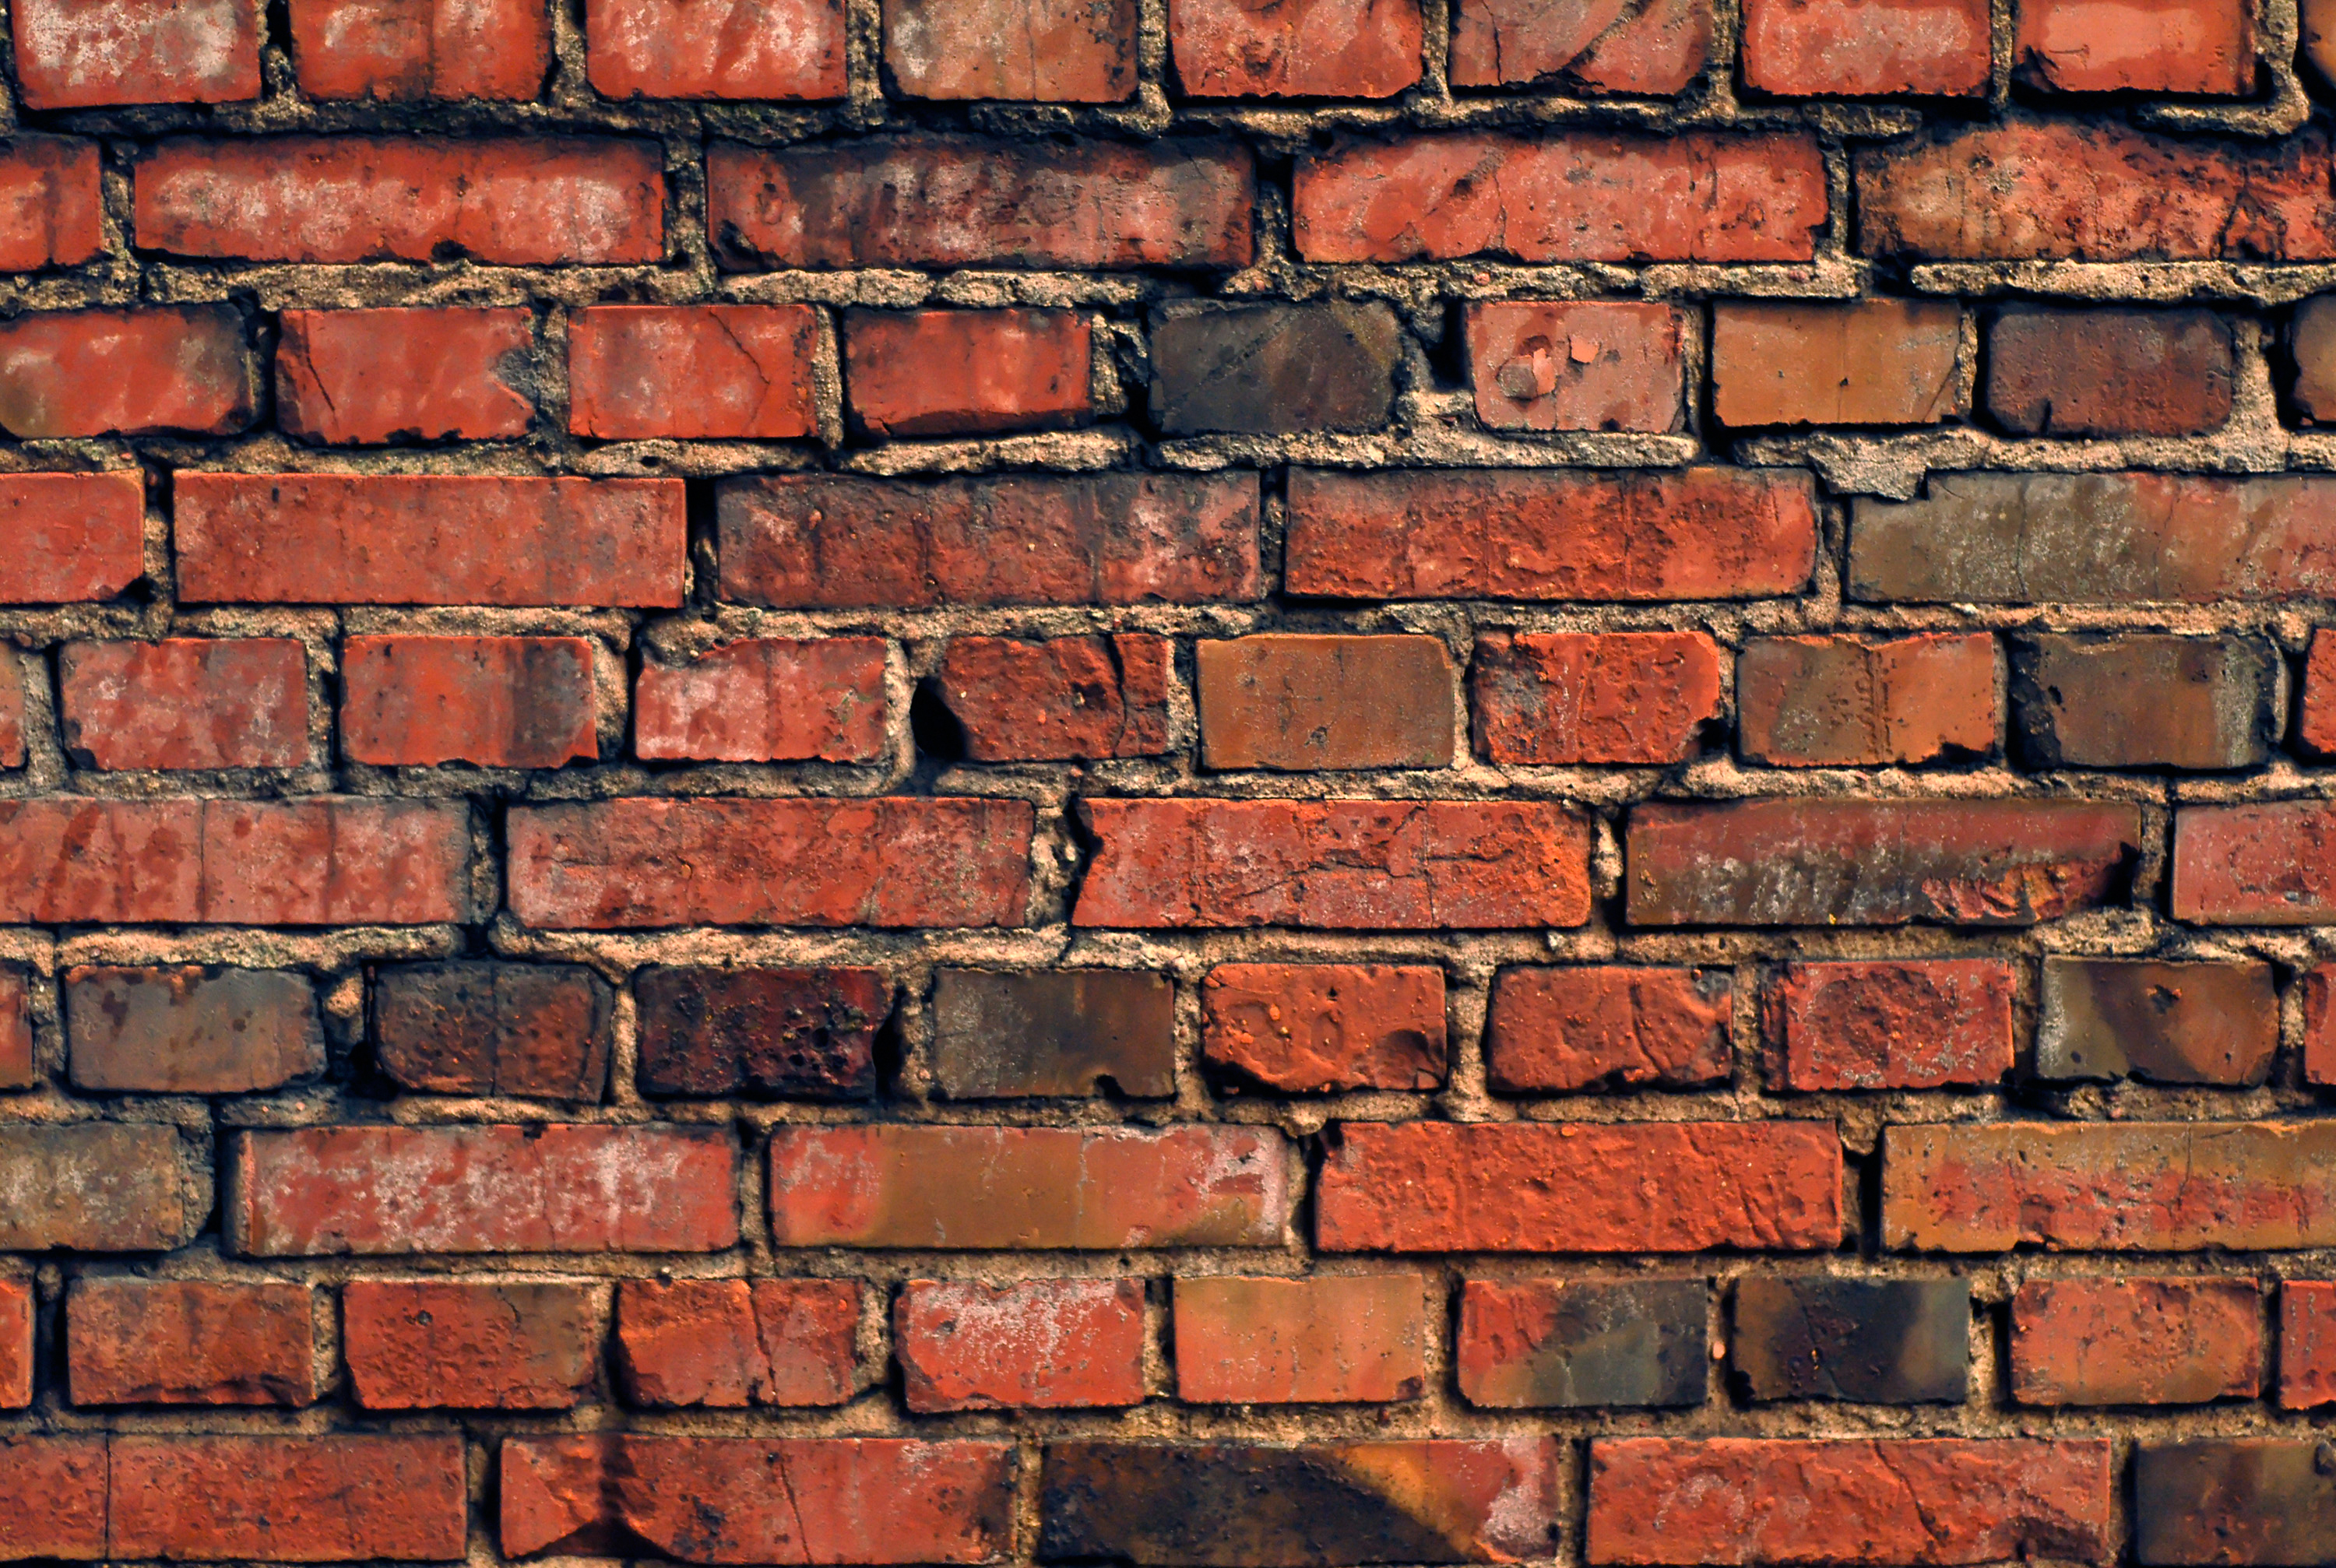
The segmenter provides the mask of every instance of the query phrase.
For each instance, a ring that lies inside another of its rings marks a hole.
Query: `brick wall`
[[[13,0],[0,175],[0,1559],[1141,1565],[2336,1563],[2336,4],[2134,0]]]

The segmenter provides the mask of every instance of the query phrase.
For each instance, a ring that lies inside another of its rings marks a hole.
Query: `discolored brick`
[[[1631,15],[1623,0],[1604,0],[1587,5],[1569,0],[1459,0],[1447,66],[1450,83],[1458,88],[1528,83],[1555,76],[1588,93],[1678,94],[1703,72],[1713,48],[1714,18],[1709,0],[1651,0]]]
[[[594,1378],[600,1327],[589,1288],[575,1284],[414,1282],[352,1281],[342,1291],[344,1351],[357,1404],[365,1409],[566,1409],[580,1401]]]
[[[2282,1409],[2305,1409],[2336,1403],[2336,1281],[2288,1280],[2279,1286],[2278,1352],[2278,1403]]]
[[[2134,1459],[2134,1561],[2145,1564],[2317,1564],[2331,1562],[2331,1542],[2336,1542],[2336,1481],[2324,1460],[2325,1442],[2260,1437],[2141,1443]]]
[[[0,1125],[0,1189],[12,1196],[0,1212],[0,1250],[24,1253],[58,1249],[101,1252],[167,1251],[186,1244],[203,1225],[202,1205],[190,1183],[178,1135],[165,1125],[90,1123],[64,1125]]]
[[[1221,432],[1270,434],[1375,429],[1387,422],[1393,404],[1395,370],[1402,356],[1402,331],[1393,312],[1386,304],[1333,302],[1315,305],[1211,304],[1155,311],[1150,333],[1151,416],[1163,433],[1173,435]]]
[[[813,374],[821,325],[818,312],[806,306],[713,305],[683,307],[598,306],[575,312],[569,320],[569,430],[579,435],[600,440],[744,438],[792,440],[817,433],[819,414]]]
[[[1991,69],[1990,10],[1985,0],[1746,0],[1743,22],[1742,64],[1745,84],[1755,91],[1781,96],[1875,96],[1892,94],[1969,97],[1985,94]]]
[[[1960,372],[1962,314],[1956,301],[1883,299],[1848,304],[1724,302],[1714,307],[1711,356],[1712,411],[1722,424],[1737,427],[1804,424],[1897,425],[1934,424],[1969,411],[1968,391]]]
[[[85,1275],[73,1282],[65,1311],[65,1350],[70,1397],[76,1406],[156,1405],[308,1405],[317,1398],[312,1293],[306,1286],[288,1284],[228,1284]]]
[[[874,1042],[891,1013],[891,984],[881,971],[862,969],[706,969],[650,968],[636,977],[639,1047],[639,1087],[649,1096],[722,1096],[739,1092],[822,1099],[865,1099],[875,1089]]]
[[[1179,83],[1186,95],[1196,98],[1325,97],[1374,99],[1392,97],[1416,83],[1422,74],[1422,17],[1417,6],[1397,0],[1303,0],[1262,10],[1231,0],[1173,0],[1168,7],[1170,45]]]
[[[553,59],[550,10],[538,0],[288,0],[292,56],[301,93],[311,99],[406,102],[423,99],[532,100],[541,93]]]
[[[2253,1398],[2260,1391],[2265,1345],[2261,1296],[2253,1280],[2123,1279],[2030,1280],[2020,1286],[2011,1300],[2010,1388],[2016,1401],[2037,1406],[2195,1404],[2223,1398]]]
[[[1747,1277],[1738,1282],[1734,1294],[1730,1350],[1732,1373],[1753,1401],[1819,1400],[1877,1404],[1962,1403],[1967,1396],[1971,1295],[1967,1280]]]
[[[1173,1312],[1178,1394],[1187,1403],[1376,1403],[1416,1398],[1426,1390],[1429,1280],[1422,1274],[1406,1272],[1297,1278],[1183,1277],[1175,1281]]]
[[[2035,766],[2233,768],[2260,765],[2279,738],[2281,658],[2269,642],[2253,638],[2214,638],[2127,633],[2117,637],[2039,636],[2015,639],[2012,645],[2012,695],[2023,760]]]
[[[1672,432],[1683,424],[1684,340],[1689,324],[1679,309],[1667,305],[1621,301],[1490,302],[1468,307],[1465,327],[1468,366],[1479,421],[1494,429]]]
[[[155,642],[73,642],[59,649],[60,740],[80,765],[109,770],[302,766],[311,760],[307,656],[301,643],[292,638],[171,638]]]
[[[514,438],[528,433],[536,414],[532,316],[527,309],[415,308],[283,310],[276,361],[277,422],[290,434],[321,444],[363,444],[413,441]]]
[[[961,730],[967,758],[977,762],[1094,759],[1163,755],[1169,752],[1169,695],[1174,684],[1172,641],[1150,634],[1119,633],[1105,637],[1070,637],[1031,642],[1005,638],[961,637],[950,639],[937,677],[941,699]]]
[[[24,663],[12,653],[0,653],[0,768],[13,769],[24,766],[26,760],[24,739]]]
[[[2234,364],[2231,328],[2221,317],[2205,310],[2064,309],[2016,305],[1999,311],[1990,328],[1985,403],[1990,414],[2015,432],[2057,436],[2183,435],[2208,433],[2225,425],[2232,411]]]
[[[1549,633],[1485,633],[1478,636],[1470,680],[1478,751],[1497,765],[1670,764],[1687,760],[1699,751],[1704,726],[1718,719],[1722,705],[1722,659],[1717,645],[1704,634],[1670,632]]]
[[[44,111],[124,104],[230,102],[259,97],[261,20],[253,7],[238,0],[18,0],[13,6],[15,76],[26,109]]]
[[[589,83],[596,92],[608,98],[742,99],[788,101],[841,99],[846,92],[844,7],[841,0],[587,0],[584,17]]]
[[[1460,1391],[1471,1404],[1493,1408],[1674,1407],[1703,1405],[1708,1387],[1708,1289],[1702,1281],[1650,1281],[1616,1283],[1528,1280],[1509,1281],[1470,1279],[1463,1286],[1455,1361]]]
[[[1442,639],[1426,636],[1268,635],[1196,644],[1197,699],[1203,766],[1215,769],[1260,768],[1284,770],[1443,767],[1452,761],[1458,721],[1453,662]]]
[[[754,1280],[626,1281],[617,1289],[615,1372],[630,1402],[650,1407],[696,1406],[718,1407],[830,1406],[845,1403],[856,1390],[856,1340],[863,1290],[856,1280]]]
[[[254,423],[258,412],[258,366],[249,346],[243,317],[230,306],[32,313],[0,324],[0,427],[21,439],[171,433],[219,435],[240,432]]]
[[[375,1560],[443,1561],[462,1557],[468,1529],[464,1444],[458,1433],[422,1433],[390,1435],[241,1436],[116,1435],[110,1444],[107,1554],[143,1560],[316,1562]]]
[[[141,474],[135,469],[95,473],[21,473],[0,476],[0,520],[21,548],[0,560],[0,605],[95,601],[114,599],[143,576],[144,490]]]
[[[2256,75],[2252,9],[2238,0],[2149,0],[2137,5],[2123,0],[2020,0],[2015,9],[2014,79],[2029,87],[2065,93],[2144,92],[2240,96],[2253,90]]]
[[[152,969],[79,967],[65,971],[63,989],[72,1082],[84,1091],[177,1094],[239,1094],[273,1089],[323,1071],[327,1057],[313,987],[304,975],[280,970],[187,967]]]
[[[1779,970],[1764,993],[1764,1027],[1772,1086],[1801,1091],[1983,1086],[1999,1082],[2013,1066],[2015,976],[2012,966],[1996,959],[1795,963]]]
[[[942,968],[933,977],[931,1065],[934,1080],[943,1096],[955,1099],[1092,1096],[1107,1086],[1122,1096],[1159,1098],[1174,1095],[1174,986],[1164,975],[1139,971],[1090,969],[1011,972]]]
[[[2321,965],[2304,971],[2298,979],[2303,1033],[2302,1060],[2304,1081],[2316,1085],[2336,1084],[2336,965]]]
[[[645,760],[868,762],[882,757],[888,748],[887,642],[871,637],[805,638],[750,638],[723,645],[680,665],[644,660],[636,683],[633,720],[635,755]]]
[[[1144,1402],[1144,1291],[1138,1280],[1020,1280],[1010,1282],[909,1281],[893,1308],[894,1342],[903,1378],[905,1403],[913,1413],[938,1413],[972,1409],[1084,1408],[1134,1406]]]
[[[2325,628],[2314,630],[2307,650],[2297,716],[2296,736],[2303,748],[2322,756],[2336,753],[2336,634]]]
[[[2254,1086],[2265,1080],[2279,1042],[2279,1005],[2271,965],[2256,962],[2173,962],[2049,957],[2045,959],[2036,1052],[2036,1076],[2048,1079],[2111,1079],[2128,1076],[2158,1083]]]
[[[1488,1084],[1497,1093],[1572,1093],[1610,1084],[1620,1086],[1696,1087],[1728,1080],[1731,1071],[1730,1021],[1733,983],[1727,970],[1602,966],[1504,969],[1494,980],[1484,1037]]]
[[[1066,428],[1085,424],[1093,414],[1091,327],[1085,317],[1060,310],[997,309],[993,310],[850,311],[844,317],[843,350],[848,408],[856,425],[875,438],[992,433],[1018,430]]]
[[[434,765],[458,761],[503,768],[555,769],[573,760],[598,760],[596,644],[585,638],[359,636],[346,639],[342,658],[341,748],[346,758],[375,765]]]
[[[1135,92],[1137,9],[1134,0],[992,0],[978,5],[946,0],[890,0],[882,7],[882,59],[902,93],[912,98],[1105,103],[1123,102]]]
[[[34,1392],[35,1344],[34,1291],[29,1280],[0,1279],[0,1410],[18,1410],[31,1406]],[[0,1510],[0,1540],[15,1541],[5,1510]],[[5,1445],[0,1445],[0,1473],[5,1473],[7,1464]]]
[[[20,133],[0,141],[0,268],[30,273],[52,266],[75,266],[92,258],[102,249],[103,201],[98,146],[94,141]]]
[[[2317,423],[2336,422],[2336,297],[2318,296],[2298,304],[2285,336],[2285,346],[2296,373],[2289,391],[2306,427]],[[2336,25],[2328,29],[2326,49],[2336,56]]]
[[[16,967],[0,967],[0,1091],[34,1087],[40,1079],[35,1057],[35,1038],[29,1009],[30,991],[26,974]]]
[[[1364,1088],[1425,1091],[1443,1085],[1448,1066],[1444,973],[1426,966],[1225,964],[1212,969],[1202,985],[1202,1057],[1213,1067],[1237,1071],[1244,1081],[1286,1094]]]
[[[2185,806],[2175,813],[2172,864],[2172,911],[2175,919],[2203,924],[2308,925],[2336,917],[2336,812],[2330,803],[2307,799],[2223,806]]]
[[[384,966],[375,974],[371,1018],[375,1054],[382,1069],[405,1089],[426,1093],[599,1101],[608,1073],[611,999],[608,984],[584,967],[460,961],[433,964]]]
[[[2000,731],[1999,680],[1994,639],[1987,634],[1937,633],[1883,639],[1830,636],[1758,638],[1747,641],[1736,661],[1739,747],[1746,761],[1781,766],[1868,766],[1968,760],[1994,753]]]

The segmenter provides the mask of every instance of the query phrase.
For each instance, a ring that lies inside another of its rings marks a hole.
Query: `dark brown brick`
[[[1701,1280],[1602,1282],[1469,1280],[1464,1286],[1455,1359],[1460,1392],[1474,1405],[1497,1408],[1699,1406],[1705,1402],[1711,1360],[1707,1319],[1708,1291]]]
[[[2231,329],[2222,317],[2205,310],[2062,309],[2017,305],[1999,312],[1990,330],[1986,399],[1989,413],[2014,432],[2056,436],[2187,435],[2220,429],[2229,419],[2233,400],[2234,355]]]
[[[2327,1464],[2325,1442],[2269,1438],[2221,1438],[2185,1443],[2140,1445],[2135,1456],[2135,1560],[2141,1564],[2317,1565],[2336,1563],[2336,1467]]]
[[[935,973],[932,1068],[939,1091],[954,1099],[1094,1095],[1106,1079],[1120,1094],[1136,1097],[1166,1097],[1174,1094],[1174,985],[1164,976],[1134,970],[1071,969],[1017,973],[946,969]]]
[[[1781,766],[1872,766],[1966,760],[1993,754],[1999,735],[1998,669],[1993,638],[1987,634],[1937,633],[1882,639],[1841,636],[1758,638],[1747,642],[1736,663],[1740,749],[1745,760]]]
[[[1494,981],[1484,1037],[1488,1080],[1497,1093],[1571,1093],[1601,1086],[1693,1087],[1727,1080],[1730,1072],[1731,979],[1728,971],[1603,966],[1504,969]]]
[[[1807,1399],[1883,1404],[1961,1403],[1966,1397],[1971,1326],[1971,1290],[1967,1281],[1747,1278],[1736,1287],[1730,1350],[1733,1374],[1753,1401]]]
[[[2120,636],[2039,636],[2013,641],[2013,698],[2022,759],[2034,767],[2166,767],[2205,770],[2251,767],[2263,763],[2280,735],[2279,652],[2265,640],[2250,637],[2207,638],[2131,634]]]
[[[1315,305],[1211,305],[1158,313],[1151,326],[1152,414],[1160,430],[1171,435],[1209,433],[1278,433],[1375,429],[1387,422],[1394,394],[1394,372],[1402,356],[1402,333],[1392,310],[1383,304],[1332,303]]]
[[[2271,966],[2257,962],[2163,962],[2058,958],[2045,959],[2036,1056],[2036,1075],[2046,1079],[2110,1079],[2128,1076],[2159,1083],[2252,1086],[2263,1082],[2279,1042],[2279,1005]]]
[[[1455,750],[1458,713],[1453,663],[1442,639],[1425,636],[1274,635],[1196,645],[1197,696],[1204,766],[1219,769],[1261,768],[1281,770],[1443,767],[1450,765]]]
[[[1444,974],[1426,966],[1226,964],[1212,969],[1202,988],[1202,1051],[1212,1066],[1232,1069],[1271,1090],[1292,1093],[1364,1088],[1423,1091],[1443,1084],[1448,1062]]]
[[[373,1024],[377,1057],[383,1069],[405,1088],[421,1092],[598,1101],[606,1084],[611,999],[608,986],[587,969],[552,965],[456,962],[383,968],[375,976]]]
[[[639,1085],[649,1095],[717,1096],[738,1093],[822,1099],[864,1099],[875,1090],[874,1040],[891,1013],[891,982],[877,970],[847,969],[649,969],[636,978],[640,1037]]]
[[[72,1079],[78,1089],[178,1094],[232,1094],[270,1089],[324,1069],[326,1052],[311,983],[299,974],[283,971],[184,967],[163,969],[77,968],[63,977]]]

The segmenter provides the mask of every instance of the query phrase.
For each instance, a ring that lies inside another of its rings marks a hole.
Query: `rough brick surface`
[[[1990,7],[1978,0],[1751,0],[1745,5],[1742,55],[1745,83],[1757,91],[1780,96],[1979,95],[1987,89],[1991,63]]]
[[[625,1282],[618,1289],[614,1353],[616,1372],[633,1402],[648,1407],[824,1406],[843,1403],[855,1390],[855,1341],[862,1291],[856,1281],[824,1280],[694,1281]]]
[[[903,93],[913,98],[949,100],[1025,100],[1046,102],[1114,103],[1128,98],[1136,90],[1137,8],[1133,0],[998,0],[970,6],[948,0],[894,0],[882,6],[882,59]]]
[[[1984,1086],[1999,1080],[2012,1066],[2015,976],[2009,965],[1983,960],[1792,964],[1778,974],[1764,996],[1764,1024],[1775,1086],[1787,1089],[1934,1088],[1951,1086]]]
[[[1417,81],[1422,72],[1420,10],[1403,0],[1299,0],[1264,11],[1229,0],[1178,0],[1169,7],[1171,51],[1180,83],[1187,93],[1199,98],[1319,97],[1377,99],[1393,96]]]
[[[254,638],[228,639],[178,638],[153,643],[71,643],[59,651],[60,738],[85,766],[104,769],[288,768],[310,760],[307,660],[302,644],[291,639]]]
[[[936,1413],[961,1410],[1107,1407],[1134,1406],[1144,1400],[1144,1293],[1132,1280],[1058,1280],[1007,1283],[911,1281],[903,1288],[894,1310],[894,1337],[910,1411]]]
[[[251,424],[257,410],[257,375],[241,316],[231,307],[209,307],[32,314],[0,326],[0,427],[21,438],[183,433],[218,435],[237,433]]]
[[[353,637],[345,645],[341,716],[341,749],[350,760],[377,765],[430,765],[457,761],[500,767],[546,769],[597,755],[593,644],[584,638]]]
[[[2232,1398],[2253,1398],[2260,1391],[2264,1347],[2262,1296],[2253,1280],[2031,1280],[2014,1295],[2011,1309],[2011,1391],[2019,1402],[2040,1406],[2195,1404]]]
[[[1174,988],[1162,976],[1128,970],[1081,969],[1012,973],[945,969],[934,976],[932,1068],[935,1085],[946,1096],[966,1099],[1088,1096],[1107,1084],[1119,1094],[1137,1098],[1167,1098],[1175,1092]]]
[[[1085,423],[1092,412],[1090,322],[1070,312],[1009,309],[994,311],[852,312],[844,320],[844,352],[850,414],[861,427],[876,437],[987,433],[1070,426]]]
[[[578,312],[569,326],[569,427],[577,435],[610,440],[653,438],[800,438],[813,433],[818,421],[812,377],[820,318],[803,307],[714,306],[699,307],[606,306]]]
[[[311,984],[304,976],[282,971],[187,967],[161,969],[82,967],[65,971],[63,981],[71,1076],[77,1087],[95,1091],[210,1094],[265,1091],[324,1070],[327,1050]]]
[[[342,1291],[344,1351],[358,1405],[369,1409],[465,1408],[559,1409],[577,1404],[593,1378],[599,1336],[598,1311],[584,1287],[556,1284],[444,1284],[355,1281]]]
[[[1488,1078],[1494,1090],[1512,1093],[1573,1092],[1608,1082],[1621,1086],[1698,1086],[1726,1079],[1730,1073],[1729,1024],[1731,984],[1726,971],[1601,966],[1512,969],[1496,978],[1484,1032]]]
[[[1972,1292],[1967,1281],[1954,1280],[1755,1279],[1740,1281],[1733,1296],[1731,1373],[1744,1396],[1754,1402],[1807,1400],[1878,1404],[1960,1403],[1967,1394]]]
[[[260,18],[250,6],[228,0],[26,0],[11,9],[17,78],[27,107],[42,111],[106,105],[232,102],[257,98],[260,91]]]
[[[1882,639],[1839,637],[1762,638],[1747,643],[1738,657],[1736,670],[1740,750],[1747,760],[1781,766],[1872,766],[1964,760],[1994,751],[2000,728],[1998,658],[1993,638],[1984,635],[1932,634]]]
[[[1455,88],[1525,84],[1552,77],[1589,93],[1675,94],[1684,91],[1706,67],[1713,46],[1714,17],[1709,0],[1654,0],[1634,10],[1621,0],[1582,5],[1554,0],[1461,0],[1455,10],[1447,74]]]
[[[643,663],[634,689],[634,753],[645,760],[764,762],[804,760],[865,762],[881,755],[886,736],[885,644],[871,638],[836,638],[817,639],[747,638],[711,650],[684,664]]]
[[[371,1035],[381,1068],[404,1088],[422,1093],[500,1095],[548,1099],[598,1100],[607,1075],[610,1001],[607,985],[583,968],[476,962],[387,966],[375,972]]]
[[[1487,760],[1499,765],[1670,764],[1687,760],[1698,750],[1703,727],[1720,715],[1723,678],[1721,653],[1708,638],[1695,633],[1492,633],[1479,639],[1470,677],[1477,749]]]
[[[549,12],[528,0],[290,0],[291,53],[302,93],[324,100],[532,100],[541,92],[552,62],[552,30]]]
[[[584,11],[589,79],[595,91],[612,98],[818,100],[842,97],[845,92],[844,16],[841,0],[718,0],[693,5],[668,0],[589,0]]]
[[[2064,93],[2146,92],[2235,95],[2252,90],[2257,75],[2252,11],[2233,0],[2161,0],[2134,7],[2103,0],[2021,0],[2014,40],[2015,75],[2039,88]]]
[[[98,1276],[77,1281],[67,1303],[65,1339],[70,1395],[75,1405],[307,1405],[318,1396],[312,1291],[297,1285],[226,1285]]]
[[[463,1550],[467,1521],[464,1445],[455,1435],[419,1434],[394,1436],[265,1437],[117,1436],[109,1444],[108,1555],[155,1559],[332,1562],[363,1559],[431,1560],[458,1557]]]
[[[1602,1283],[1468,1280],[1463,1289],[1455,1356],[1458,1386],[1469,1403],[1496,1408],[1691,1406],[1704,1402],[1711,1359],[1706,1325],[1708,1292],[1699,1280]]]
[[[34,1297],[29,1281],[12,1279],[0,1281],[0,1410],[23,1409],[32,1402],[34,1372]]]
[[[1683,355],[1689,325],[1676,308],[1653,303],[1572,302],[1558,304],[1501,303],[1473,306],[1467,315],[1466,353],[1478,416],[1490,428],[1672,432],[1682,422]]]
[[[938,675],[939,696],[962,732],[967,757],[978,762],[1099,759],[1160,755],[1168,753],[1173,647],[1166,639],[1138,632],[1110,636],[1063,638],[1037,642],[983,637],[953,638]]]
[[[0,263],[12,271],[33,272],[47,266],[74,266],[96,255],[102,243],[102,201],[99,151],[94,142],[41,136],[19,136],[0,146],[0,209],[10,219],[0,235]]]
[[[1723,424],[1739,427],[1800,424],[1910,425],[1932,424],[1966,411],[1968,400],[1957,371],[1962,325],[1960,307],[1949,302],[1879,299],[1853,305],[1724,304],[1715,307],[1712,341],[1713,412]]]
[[[1406,966],[1228,964],[1212,969],[1202,985],[1202,1049],[1206,1061],[1273,1090],[1297,1092],[1361,1088],[1427,1089],[1442,1084],[1449,1062],[1444,976],[1437,969]]]
[[[532,325],[529,312],[520,309],[382,309],[283,311],[276,361],[277,420],[289,434],[321,444],[335,445],[434,440],[515,438],[528,433],[536,413],[532,384]]]
[[[2000,312],[1990,327],[1985,400],[1990,414],[2016,432],[2060,435],[2190,435],[2218,429],[2232,412],[2234,362],[2231,330],[2224,319],[2208,311],[2073,310],[2013,307]]]
[[[642,971],[636,980],[639,1043],[639,1086],[647,1095],[716,1096],[738,1091],[820,1099],[864,1097],[874,1086],[873,1041],[891,1010],[890,987],[881,974],[869,969],[653,969]]]

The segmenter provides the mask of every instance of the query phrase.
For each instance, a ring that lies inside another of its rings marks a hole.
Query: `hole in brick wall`
[[[967,750],[964,728],[930,685],[922,685],[912,696],[910,712],[910,727],[919,758],[945,764],[965,760]]]

